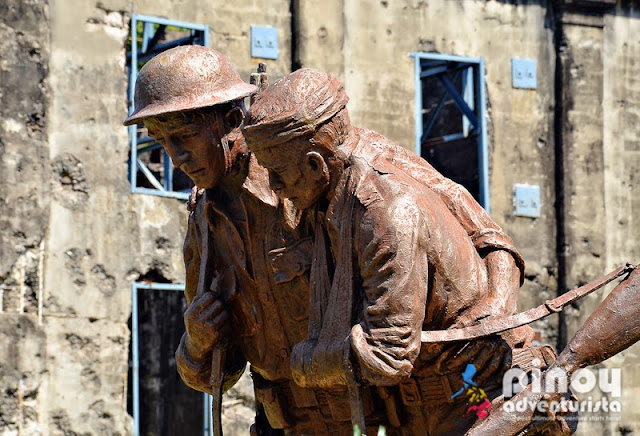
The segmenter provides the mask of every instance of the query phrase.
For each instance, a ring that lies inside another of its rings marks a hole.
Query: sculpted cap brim
[[[233,90],[223,90],[219,93],[202,96],[196,99],[188,98],[177,99],[170,104],[163,102],[151,103],[140,110],[136,111],[122,123],[126,126],[139,123],[143,120],[149,118],[170,113],[198,109],[223,104],[243,98],[247,97],[257,92],[257,87],[250,84],[243,83],[235,86]]]

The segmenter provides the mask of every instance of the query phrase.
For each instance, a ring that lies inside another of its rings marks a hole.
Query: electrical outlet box
[[[520,216],[534,218],[539,218],[541,214],[540,187],[536,185],[516,184],[514,186],[514,212],[516,216]]]
[[[522,59],[514,59],[511,60],[512,78],[512,85],[514,88],[529,89],[537,89],[536,60]]]
[[[251,56],[257,58],[278,60],[278,36],[276,28],[268,26],[251,26]]]

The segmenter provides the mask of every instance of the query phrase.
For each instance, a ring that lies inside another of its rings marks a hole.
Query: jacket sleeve
[[[203,226],[208,226],[204,212],[205,199],[200,198],[190,212],[186,236],[183,247],[183,254],[186,274],[185,283],[185,297],[187,302],[190,306],[196,294],[200,275],[200,268],[202,256],[202,248]],[[177,369],[184,383],[190,387],[199,391],[211,393],[210,377],[211,373],[211,356],[199,357],[190,352],[187,344],[189,337],[185,330],[175,354]],[[246,361],[238,347],[232,344],[227,351],[225,363],[223,392],[235,384],[242,374],[246,365]]]
[[[421,344],[421,328],[424,318],[428,284],[428,261],[427,256],[428,232],[425,221],[416,204],[402,196],[393,200],[392,204],[388,205],[381,201],[376,205],[363,210],[360,217],[356,216],[357,227],[355,232],[356,244],[355,248],[361,277],[363,294],[361,321],[351,329],[351,347],[360,365],[361,378],[374,385],[393,385],[410,375]]]
[[[188,336],[186,332],[182,336],[180,344],[175,354],[176,364],[179,375],[185,384],[193,389],[211,394],[212,391],[210,379],[212,362],[211,355],[199,359],[195,359],[188,353],[186,343]],[[223,392],[225,392],[238,382],[244,371],[246,366],[246,361],[238,347],[232,345],[227,348],[224,370],[223,387]]]
[[[523,283],[525,266],[524,261],[511,239],[464,187],[445,177],[423,159],[403,148],[391,143],[376,144],[382,157],[408,173],[411,177],[425,185],[438,195],[470,236],[479,254],[486,254],[493,251],[502,250],[509,253],[512,257],[519,272],[519,283]]]

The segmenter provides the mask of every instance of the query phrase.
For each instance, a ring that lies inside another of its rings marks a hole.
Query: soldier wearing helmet
[[[143,123],[168,152],[175,166],[181,168],[200,189],[191,202],[189,221],[184,247],[186,274],[185,295],[189,306],[185,314],[185,333],[176,352],[178,370],[186,384],[200,391],[211,392],[212,361],[217,349],[224,348],[223,369],[225,388],[236,381],[248,360],[251,364],[259,411],[265,412],[269,423],[262,421],[262,428],[277,428],[295,434],[309,431],[336,434],[343,430],[350,434],[348,399],[324,390],[304,388],[293,382],[290,361],[292,348],[306,339],[309,322],[309,269],[311,265],[314,221],[277,196],[269,187],[268,173],[248,150],[240,128],[246,115],[243,99],[257,90],[242,81],[229,61],[217,51],[198,46],[187,46],[168,50],[149,61],[140,71],[135,90],[135,110],[124,124]],[[404,151],[380,142],[379,153],[396,156],[396,163],[414,168],[421,177],[429,180],[459,221],[468,223],[468,232],[474,235],[478,249],[490,254],[505,253],[513,260],[512,268],[501,272],[519,279],[517,253],[484,212],[465,200],[468,193],[445,179],[422,161],[415,161]],[[386,422],[377,411],[373,422]]]
[[[256,92],[256,87],[242,81],[231,63],[218,52],[199,46],[185,46],[163,52],[145,65],[140,71],[135,88],[135,111],[124,121],[125,125],[144,122],[150,134],[161,143],[171,158],[174,165],[184,171],[199,188],[213,188],[224,174],[230,172],[234,162],[229,142],[233,143],[239,135],[239,128],[245,113],[244,98]],[[216,143],[216,147],[209,146]]]
[[[268,185],[268,174],[248,151],[239,128],[245,116],[244,98],[256,91],[256,87],[243,82],[230,62],[215,50],[199,46],[185,46],[166,51],[149,61],[141,70],[136,83],[134,111],[124,124],[142,123],[169,154],[174,165],[184,171],[196,185],[190,201],[190,215],[184,249],[186,276],[185,291],[188,307],[184,317],[186,330],[176,353],[177,368],[184,382],[194,389],[212,393],[212,369],[216,358],[221,360],[220,372],[225,389],[231,386],[243,372],[247,361],[251,362],[257,398],[269,398],[271,380],[290,381],[289,353],[295,344],[303,340],[307,328],[308,282],[304,273],[308,270],[306,247],[310,244],[295,227],[295,215],[288,203],[280,202]],[[288,424],[278,403],[264,399],[261,408],[267,411],[271,425],[281,428]],[[270,428],[264,419],[261,429]],[[280,265],[276,274],[271,265]]]

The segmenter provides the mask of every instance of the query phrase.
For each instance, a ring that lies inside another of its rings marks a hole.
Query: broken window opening
[[[411,53],[415,60],[416,100],[415,113],[416,125],[415,129],[416,153],[428,161],[445,176],[464,186],[486,210],[490,212],[486,123],[486,103],[483,58],[474,58],[444,55],[435,53]]]
[[[134,419],[134,436],[143,434],[166,435],[183,434],[213,436],[213,432],[210,395],[194,391],[183,383],[177,372],[174,355],[184,331],[183,314],[186,309],[186,302],[181,292],[172,291],[184,291],[184,284],[163,283],[147,281],[138,281],[132,283],[132,302],[130,354],[127,400],[127,409]]]
[[[129,114],[133,112],[135,106],[134,97],[135,84],[139,71],[148,60],[162,52],[181,45],[198,45],[209,46],[209,26],[164,19],[156,17],[133,14],[131,21],[131,34],[127,42],[127,63],[129,75],[129,88],[128,92]],[[187,199],[193,183],[181,170],[174,168],[168,155],[156,141],[150,137],[144,125],[131,125],[129,129],[130,156],[129,163],[129,178],[131,185],[131,193],[137,193]]]

